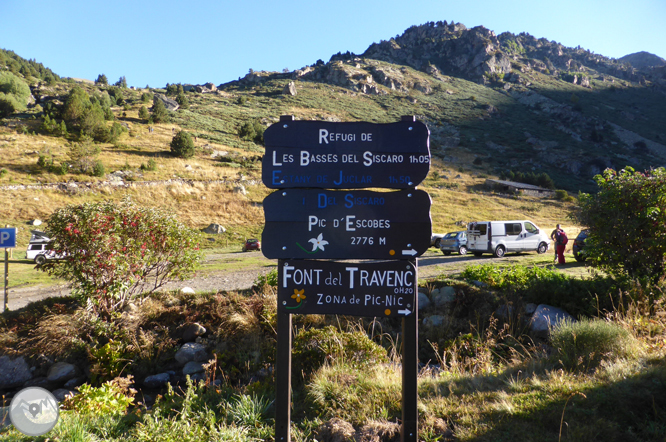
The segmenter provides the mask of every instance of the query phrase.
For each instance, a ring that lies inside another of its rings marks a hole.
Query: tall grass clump
[[[563,321],[554,326],[551,332],[551,344],[557,351],[556,357],[565,369],[572,371],[586,371],[596,368],[604,361],[609,361],[621,358],[634,358],[640,353],[640,343],[629,331],[618,324],[600,319],[583,319],[577,322]]]
[[[367,368],[377,364],[388,363],[388,359],[386,349],[372,341],[365,333],[360,331],[352,332],[344,332],[331,325],[320,329],[315,328],[304,330],[298,333],[294,340],[292,355],[296,371],[300,373],[312,373],[322,366],[325,362],[343,362],[352,367],[361,368]]]

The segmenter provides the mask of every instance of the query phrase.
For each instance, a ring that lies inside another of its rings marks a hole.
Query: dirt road
[[[206,260],[209,264],[213,261],[226,261],[243,262],[243,270],[211,271],[183,282],[174,282],[165,286],[164,290],[177,290],[187,286],[198,292],[227,291],[251,288],[257,277],[261,274],[266,274],[277,266],[277,260],[271,260],[264,258],[258,251],[244,254],[236,253],[226,253],[208,256]],[[418,259],[419,280],[426,280],[442,275],[450,275],[458,273],[470,264],[479,264],[494,260],[489,254],[479,258],[472,255],[458,255],[444,256],[439,252],[432,249]],[[68,296],[71,290],[65,285],[40,285],[27,287],[10,288],[8,292],[9,301],[8,305],[10,310],[17,310],[32,302],[50,297]],[[505,263],[519,260],[522,255],[513,256],[509,255],[501,260]]]

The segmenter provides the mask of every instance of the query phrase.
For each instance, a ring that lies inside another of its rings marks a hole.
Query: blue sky
[[[555,2],[535,0],[415,0],[411,1],[377,0],[339,0],[327,2],[292,0],[275,1],[255,0],[126,1],[72,0],[45,1],[29,0],[0,0],[0,47],[14,51],[24,58],[35,59],[62,76],[93,79],[103,72],[112,83],[124,75],[129,85],[162,87],[167,83],[224,83],[246,75],[249,69],[279,71],[297,69],[321,59],[327,62],[334,53],[349,51],[361,54],[370,44],[399,35],[410,26],[435,21],[461,22],[469,28],[480,25],[497,32],[523,32],[574,47],[579,45],[596,53],[615,58],[638,51],[648,51],[666,59],[666,0],[562,0]]]

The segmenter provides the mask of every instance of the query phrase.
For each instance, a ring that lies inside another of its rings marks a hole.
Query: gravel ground
[[[225,272],[218,275],[212,275],[204,277],[196,277],[189,280],[169,283],[161,290],[177,290],[188,286],[198,292],[227,291],[246,289],[251,288],[259,274],[265,274],[272,269],[263,267],[259,268],[230,272]],[[9,301],[8,306],[10,310],[16,310],[26,306],[28,303],[51,297],[69,296],[71,289],[66,285],[47,286],[41,285],[30,287],[11,289],[8,292]],[[0,312],[2,308],[0,304]]]

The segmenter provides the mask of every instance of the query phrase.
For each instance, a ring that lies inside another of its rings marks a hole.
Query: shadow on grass
[[[502,380],[515,376],[517,372],[513,369],[498,376],[479,376],[468,379],[443,382],[437,389],[444,395],[448,393],[462,397],[477,394],[485,396],[483,401],[495,400],[493,404],[484,404],[483,410],[474,416],[474,427],[486,429],[477,431],[477,435],[464,439],[476,442],[487,441],[578,441],[631,442],[664,441],[666,434],[666,360],[656,360],[646,369],[639,373],[616,382],[580,384],[580,388],[571,388],[570,383],[558,385],[557,379],[549,378],[545,372],[539,374],[540,386],[530,386],[528,381],[520,392],[512,392],[507,382]],[[449,420],[453,428],[464,433],[465,429],[455,416],[437,416]],[[560,424],[562,433],[560,440]]]

